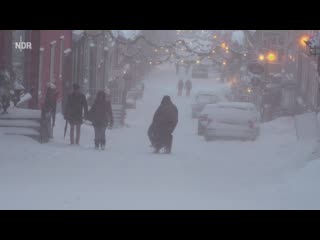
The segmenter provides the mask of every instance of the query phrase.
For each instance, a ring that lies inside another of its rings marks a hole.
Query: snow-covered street
[[[176,97],[176,86],[179,79],[175,74],[174,66],[163,65],[158,67],[145,78],[145,97],[139,101],[135,110],[129,110],[126,121],[127,126],[123,128],[107,130],[107,146],[105,151],[95,151],[93,140],[93,127],[86,125],[82,125],[82,137],[79,147],[69,145],[69,139],[63,137],[64,120],[61,115],[58,116],[53,139],[49,144],[40,144],[26,137],[10,136],[0,134],[0,149],[2,153],[0,163],[0,209],[320,209],[320,191],[317,186],[320,182],[319,172],[320,168],[320,160],[309,160],[314,144],[297,142],[293,119],[288,117],[278,119],[261,125],[261,136],[253,142],[219,140],[208,142],[197,135],[197,120],[191,118],[191,105],[193,97]],[[147,130],[151,122],[154,113],[164,95],[170,95],[179,110],[179,122],[174,134],[172,155],[153,154],[147,134]],[[193,80],[193,93],[199,90],[215,90],[221,92],[226,90],[226,86],[218,82],[214,74],[208,79]]]

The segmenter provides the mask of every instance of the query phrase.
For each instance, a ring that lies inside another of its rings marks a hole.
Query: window
[[[39,83],[39,88],[38,86],[39,91],[39,95],[43,94],[41,93],[42,89],[42,77],[43,61],[43,56],[44,48],[40,48],[40,52],[39,65],[38,79]]]
[[[51,56],[50,59],[50,82],[54,82],[54,71],[55,55],[55,51],[56,41],[53,41],[49,44],[51,45],[50,56]]]
[[[16,79],[22,84],[25,84],[26,86],[26,82],[24,82],[24,64],[25,52],[15,48],[15,44],[13,44],[12,47],[11,53],[12,55],[12,63],[13,71],[14,71],[16,75]],[[26,30],[14,30],[12,33],[12,41],[13,43],[22,41],[27,41],[26,38],[27,37],[26,35],[28,34]]]
[[[63,60],[64,44],[64,36],[61,36],[60,39],[60,52],[59,67],[59,78],[62,79],[62,66]]]

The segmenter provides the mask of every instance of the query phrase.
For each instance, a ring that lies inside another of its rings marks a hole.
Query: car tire
[[[203,136],[204,134],[204,130],[202,126],[201,128],[201,126],[198,122],[198,132],[197,130],[198,136]]]
[[[257,139],[258,135],[258,131],[255,131],[257,132],[248,139],[251,141],[255,141]]]
[[[210,142],[208,141],[213,141],[214,139],[214,137],[210,136],[209,136],[206,134],[204,135],[205,141]]]
[[[256,136],[252,136],[249,140],[253,142],[254,141],[256,140]]]
[[[257,128],[255,133],[251,138],[250,140],[253,141],[255,141],[258,137],[260,134],[260,130],[261,129]]]

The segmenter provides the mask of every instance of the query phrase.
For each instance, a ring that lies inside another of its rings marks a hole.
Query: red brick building
[[[71,49],[72,41],[72,30],[32,30],[29,34],[30,39],[33,44],[33,50],[35,54],[30,54],[29,58],[25,58],[25,61],[31,61],[36,64],[31,66],[31,73],[28,74],[35,77],[27,78],[29,81],[29,85],[36,86],[37,92],[39,97],[37,102],[33,102],[31,107],[33,108],[37,106],[43,102],[47,84],[51,82],[55,84],[59,93],[59,101],[61,101],[63,89],[63,67],[64,53],[67,49]]]
[[[63,63],[66,50],[72,48],[72,30],[5,30],[0,32],[0,68],[5,68],[14,70],[16,77],[24,86],[27,90],[32,92],[33,97],[29,104],[29,108],[39,108],[44,98],[45,90],[48,82],[52,82],[56,85],[59,92],[59,100],[60,102],[63,95],[63,73],[65,69]],[[16,49],[15,42],[31,42],[32,49],[23,49],[25,50]]]
[[[12,35],[12,31],[8,30],[0,30],[0,69],[3,69],[10,66],[11,64],[11,53]]]

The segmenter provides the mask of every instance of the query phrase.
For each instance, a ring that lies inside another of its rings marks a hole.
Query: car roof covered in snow
[[[254,109],[255,107],[255,105],[251,103],[247,102],[218,102],[220,103],[213,104],[209,104],[204,108],[229,108],[246,109]]]

